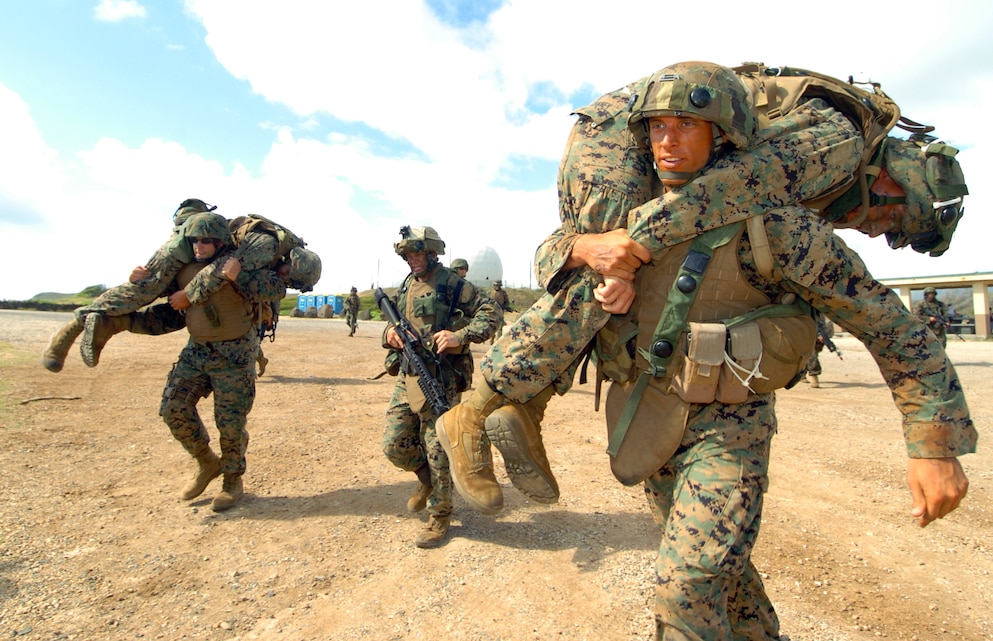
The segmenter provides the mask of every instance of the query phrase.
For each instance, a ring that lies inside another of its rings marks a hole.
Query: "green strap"
[[[695,299],[707,267],[716,249],[728,243],[743,226],[743,222],[739,222],[707,231],[695,238],[674,280],[665,306],[653,335],[651,346],[667,341],[670,348],[668,354],[655,354],[653,349],[647,351],[639,348],[639,352],[650,363],[650,370],[640,374],[620,416],[617,425],[608,445],[607,453],[612,456],[616,455],[629,428],[649,380],[653,377],[660,378],[665,376],[667,366],[675,354],[678,338],[688,327],[686,320],[690,308]],[[691,282],[693,287],[687,287]]]

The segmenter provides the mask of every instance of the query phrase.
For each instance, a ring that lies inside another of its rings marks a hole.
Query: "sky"
[[[76,293],[91,285],[117,285],[149,257],[171,232],[171,215],[184,198],[202,198],[229,218],[253,212],[274,219],[303,237],[324,262],[317,295],[398,284],[408,268],[392,249],[402,225],[435,227],[448,246],[443,263],[492,247],[502,260],[505,286],[537,286],[532,271],[534,248],[558,226],[556,171],[576,110],[594,98],[674,62],[698,59],[733,66],[748,60],[806,68],[838,77],[877,81],[910,119],[937,126],[936,134],[957,148],[970,191],[956,236],[945,256],[933,258],[849,231],[840,232],[878,278],[993,272],[990,248],[993,132],[981,119],[993,99],[993,4],[985,0],[801,3],[706,2],[695,6],[640,0],[616,0],[608,5],[587,0],[391,0],[349,3],[319,0],[0,0],[0,237],[4,238],[0,299],[21,300],[42,292]]]

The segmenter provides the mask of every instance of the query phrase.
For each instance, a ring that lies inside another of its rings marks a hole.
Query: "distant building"
[[[485,247],[468,259],[469,267],[467,275],[467,280],[477,287],[487,292],[492,286],[494,280],[503,280],[503,272],[501,259],[495,250],[490,247]]]

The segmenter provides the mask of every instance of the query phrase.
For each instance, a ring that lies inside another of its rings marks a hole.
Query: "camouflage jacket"
[[[821,100],[811,100],[757,133],[752,148],[746,152],[735,151],[714,159],[702,175],[680,188],[646,201],[640,200],[648,191],[642,183],[644,172],[628,148],[623,159],[609,155],[610,147],[604,147],[599,139],[627,135],[631,145],[635,141],[627,130],[626,111],[613,118],[613,125],[601,124],[588,139],[581,136],[585,126],[582,118],[575,128],[561,169],[559,182],[561,227],[548,237],[536,251],[535,270],[539,282],[550,291],[555,291],[568,276],[564,266],[580,233],[598,233],[626,227],[630,236],[658,257],[663,250],[709,229],[729,224],[775,207],[803,202],[848,180],[857,167],[864,147],[856,127],[846,118]],[[584,166],[613,165],[619,173],[615,175],[585,171]],[[563,199],[563,194],[584,194],[586,200],[572,196]],[[597,181],[590,185],[582,184],[593,176]]]
[[[774,278],[766,279],[758,274],[746,235],[739,244],[739,261],[748,281],[772,299],[779,300],[784,292],[792,292],[832,319],[864,344],[876,362],[903,418],[904,434],[910,458],[931,458],[957,456],[975,451],[978,435],[971,419],[960,380],[940,343],[902,303],[896,294],[873,278],[858,255],[833,233],[830,225],[803,208],[791,207],[765,213],[766,229],[774,259]]]

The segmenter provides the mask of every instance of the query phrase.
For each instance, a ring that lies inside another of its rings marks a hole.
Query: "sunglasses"
[[[189,238],[191,244],[208,244],[217,245],[217,239],[209,238]]]

